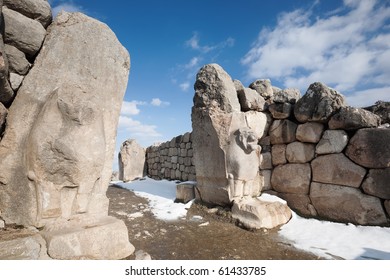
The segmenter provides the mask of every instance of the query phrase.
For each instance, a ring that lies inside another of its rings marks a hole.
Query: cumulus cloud
[[[160,100],[159,98],[153,98],[151,102],[151,105],[154,106],[158,107],[165,106],[169,106],[170,104],[169,102]]]
[[[143,105],[147,104],[145,102],[137,101],[123,101],[121,109],[121,115],[128,115],[126,116],[133,115],[137,115],[140,113],[140,109],[136,106],[139,105]]]
[[[189,82],[186,82],[182,83],[178,86],[180,87],[182,91],[188,91],[188,90],[190,87],[190,83]]]
[[[305,90],[312,82],[321,81],[341,91],[351,92],[362,89],[375,88],[377,93],[380,88],[386,89],[390,84],[389,76],[390,70],[390,41],[389,26],[385,24],[390,20],[390,6],[376,0],[344,0],[342,7],[323,16],[315,15],[312,9],[306,10],[301,9],[279,14],[275,28],[263,28],[250,50],[241,61],[248,69],[248,79],[269,78],[276,80],[288,87],[297,87]],[[364,90],[359,93],[364,95]]]
[[[119,118],[119,122],[118,126],[119,130],[123,130],[129,133],[129,136],[134,138],[141,137],[161,137],[161,134],[157,132],[156,128],[158,128],[154,125],[149,125],[143,124],[139,121],[133,119],[133,118],[126,116],[121,115]]]
[[[62,0],[52,0],[48,2],[51,4],[53,16],[54,18],[59,12],[63,11],[68,12],[84,12],[84,11],[83,7],[74,3],[73,1],[69,0],[70,1],[65,0],[61,1]]]

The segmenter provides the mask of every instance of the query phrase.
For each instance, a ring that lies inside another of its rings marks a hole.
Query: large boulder
[[[46,30],[40,23],[6,7],[3,7],[4,29],[5,36],[3,41],[8,44],[12,45],[16,47],[21,51],[32,57],[39,51],[41,47],[46,34]]]
[[[272,82],[268,79],[258,79],[249,85],[249,89],[250,88],[256,91],[266,100],[272,99],[273,95],[273,89],[271,83]]]
[[[286,155],[286,151],[287,145],[285,144],[278,144],[272,146],[271,155],[272,153],[272,164],[275,166],[287,163]]]
[[[246,112],[247,111],[251,110],[258,111],[262,111],[264,110],[265,102],[264,98],[258,93],[254,90],[249,88],[245,88],[237,90],[238,97],[240,102],[242,111]]]
[[[276,227],[287,223],[291,219],[292,213],[289,207],[284,203],[277,201],[265,201],[258,198],[250,198],[248,199],[243,199],[238,201],[234,201],[232,209],[232,217],[236,219],[245,227],[251,229],[258,229],[262,228],[271,229]]]
[[[282,90],[273,93],[273,102],[278,103],[287,103],[294,104],[301,98],[301,94],[299,90],[300,89],[289,88]]]
[[[390,198],[390,168],[385,168],[387,169],[371,169],[368,174],[362,185],[364,192],[368,194],[373,195],[380,198],[389,200]]]
[[[318,143],[321,138],[322,134],[324,130],[324,126],[322,123],[312,122],[302,124],[298,125],[296,132],[296,139],[302,142],[313,143]]]
[[[363,128],[378,127],[381,121],[379,116],[369,111],[360,108],[346,107],[342,107],[336,114],[332,116],[328,124],[330,129],[338,129],[351,130],[355,130]]]
[[[293,107],[292,104],[285,102],[287,103],[272,103],[268,108],[274,119],[285,119],[290,117],[292,110]]]
[[[61,227],[66,231],[73,228],[82,217],[86,221],[83,225],[85,230],[90,223],[98,231],[98,225],[108,216],[108,200],[106,193],[110,180],[115,147],[115,138],[121,105],[128,78],[130,63],[128,53],[119,42],[114,34],[106,25],[79,13],[61,13],[50,27],[43,47],[36,60],[33,68],[26,77],[9,111],[6,130],[0,146],[0,186],[0,206],[2,218],[8,223],[13,223],[29,226],[43,227],[43,232],[49,233],[49,228],[55,230]],[[112,245],[121,244],[121,254],[114,257],[122,258],[132,253],[125,226],[119,221],[108,227],[104,226],[104,234],[125,238]],[[88,250],[78,253],[88,259]]]
[[[390,139],[390,129],[374,128],[365,128],[357,131],[355,135],[350,140],[346,150],[346,155],[352,160],[356,163],[367,168],[385,168],[390,167],[390,151],[389,147]]]
[[[258,144],[258,139],[265,132],[266,121],[262,113],[251,112],[241,113],[235,86],[230,77],[219,65],[211,64],[203,67],[198,73],[194,88],[195,88],[194,105],[192,109],[192,139],[194,151],[193,161],[196,168],[197,194],[204,202],[228,206],[235,197],[252,196],[258,195],[261,189],[259,172],[260,148]]]
[[[345,100],[344,96],[339,93],[335,90],[331,88],[320,82],[317,82],[310,85],[305,95],[295,103],[294,112],[296,118],[299,122],[304,123],[310,121],[315,121],[323,123],[327,123],[330,117],[340,108],[346,106]]]
[[[1,139],[3,131],[4,126],[6,121],[7,113],[8,115],[8,110],[4,107],[2,103],[0,103],[0,139]]]
[[[309,162],[314,158],[315,154],[315,149],[314,144],[298,142],[299,141],[288,144],[286,150],[286,157],[289,163],[305,163]]]
[[[134,139],[129,139],[122,143],[118,157],[119,169],[119,179],[125,182],[134,180],[135,179],[145,177],[146,173],[145,159],[146,153],[145,149],[138,144]]]
[[[285,144],[293,142],[296,140],[296,134],[297,124],[289,120],[274,120],[269,130],[269,132],[271,144]]]
[[[339,153],[340,154],[333,154],[321,156],[318,157],[311,162],[311,164],[313,175],[313,181],[322,183],[326,183],[338,185],[348,186],[358,188],[366,174],[366,170],[362,167],[354,163],[350,160],[343,154]]]
[[[8,79],[9,75],[8,63],[7,58],[5,53],[3,41],[1,39],[1,35],[0,37],[0,102],[8,106],[11,102],[12,101],[14,96],[14,92],[12,89]]]
[[[367,107],[364,108],[364,109],[374,113],[374,114],[378,115],[381,119],[381,123],[389,123],[390,125],[390,102],[381,101],[377,101],[374,105]]]
[[[36,20],[42,24],[45,28],[51,23],[52,19],[52,13],[50,5],[47,0],[3,0],[5,6],[22,14],[28,17]]]
[[[351,223],[362,225],[385,225],[387,221],[386,215],[382,206],[380,199],[375,197],[363,194],[360,190],[353,188],[338,185],[324,184],[314,182],[311,184],[310,197],[313,205],[317,211],[319,216],[337,222]]]
[[[5,47],[5,52],[7,56],[9,63],[9,71],[12,72],[22,75],[26,75],[30,67],[30,63],[28,61],[25,56],[25,54],[15,47],[11,45],[6,44]]]
[[[311,177],[311,171],[310,164],[297,164],[293,163],[291,164],[279,165],[274,169],[272,173],[271,182],[272,188],[278,192],[284,193],[303,194],[308,194],[310,185]]]
[[[322,136],[321,140],[319,142],[316,147],[316,153],[318,154],[322,154],[341,153],[347,145],[349,140],[348,135],[344,130],[326,130]]]

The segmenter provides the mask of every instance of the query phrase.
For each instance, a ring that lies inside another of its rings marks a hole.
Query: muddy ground
[[[115,186],[109,186],[107,194],[110,200],[109,215],[114,216],[124,221],[129,230],[129,240],[135,246],[136,251],[142,250],[150,254],[151,258],[157,260],[244,260],[285,260],[289,259],[298,260],[317,260],[318,256],[294,248],[289,240],[283,240],[277,233],[278,229],[249,231],[237,226],[231,217],[230,212],[219,208],[211,208],[193,203],[185,218],[173,222],[156,219],[150,211],[147,200],[136,196],[132,191]],[[134,254],[128,259],[135,259]]]

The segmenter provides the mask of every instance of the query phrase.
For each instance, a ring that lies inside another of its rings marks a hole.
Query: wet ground
[[[189,210],[186,217],[180,220],[171,222],[156,219],[150,211],[147,200],[139,197],[129,190],[114,186],[109,186],[107,194],[110,200],[109,215],[116,217],[124,221],[129,230],[129,240],[136,247],[135,251],[142,250],[148,253],[152,259],[159,260],[236,260],[285,260],[289,259],[298,260],[314,260],[319,258],[313,254],[295,249],[288,240],[284,240],[277,234],[277,229],[249,231],[238,227],[230,216],[230,212],[219,208],[210,208],[194,203]],[[129,259],[135,259],[133,254]]]

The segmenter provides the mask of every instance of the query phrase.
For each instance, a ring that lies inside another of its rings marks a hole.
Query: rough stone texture
[[[315,152],[314,153],[315,148],[314,144],[297,142],[293,142],[293,143],[288,144],[286,150],[286,157],[289,163],[305,163],[309,162],[314,158]]]
[[[240,106],[235,86],[230,76],[217,64],[208,64],[200,69],[197,75],[194,87],[195,88],[194,105],[195,107],[204,108],[218,108],[227,113],[235,111],[240,111]]]
[[[5,238],[4,235],[1,241],[0,239],[0,260],[38,260],[51,259],[47,254],[46,243],[42,236],[36,233],[22,231],[24,232],[19,233],[20,237],[14,238]]]
[[[301,95],[300,91],[297,89],[292,88],[288,88],[286,89],[275,92],[275,90],[273,96],[273,101],[277,103],[287,103],[294,104],[300,99]]]
[[[277,202],[268,202],[260,200],[257,198],[251,198],[247,199],[243,199],[238,201],[234,201],[232,209],[232,217],[239,220],[239,222],[248,228],[253,229],[258,229],[262,228],[271,229],[286,223],[291,219],[292,213],[289,207],[285,203]]]
[[[5,49],[4,49],[8,59],[9,63],[9,71],[12,72],[22,75],[26,75],[29,70],[30,66],[30,64],[26,58],[24,53],[19,50],[15,47],[11,45],[5,44]]]
[[[386,123],[390,123],[390,102],[381,101],[377,101],[374,105],[364,108],[364,109],[374,113],[380,117],[381,118],[381,122],[382,124]]]
[[[139,250],[135,252],[135,260],[152,260],[151,256],[146,252],[143,251],[143,250]]]
[[[269,132],[271,144],[285,144],[293,142],[296,140],[296,134],[297,124],[289,120],[274,120],[274,121],[271,126]]]
[[[81,238],[84,233],[82,229],[76,230],[79,219],[91,220],[97,233],[100,229],[93,221],[107,218],[108,208],[108,200],[105,194],[111,177],[112,161],[115,149],[115,138],[120,109],[128,78],[130,63],[128,53],[118,41],[115,35],[106,25],[79,13],[61,13],[50,27],[43,48],[36,60],[33,68],[26,77],[9,111],[6,131],[0,146],[0,170],[0,208],[5,222],[42,227],[46,231],[57,226],[77,231]],[[115,251],[127,252],[120,257],[131,254],[126,228],[118,223],[113,223],[109,226],[112,232],[123,233],[116,235],[119,239],[112,243],[112,237],[100,240],[109,242],[98,244],[106,249],[102,258]],[[104,232],[106,226],[104,223],[100,232]],[[121,248],[114,247],[120,243]],[[84,229],[89,226],[86,222]],[[117,252],[112,257],[117,257]]]
[[[333,221],[351,223],[362,225],[383,225],[387,223],[387,219],[381,203],[380,199],[375,197],[363,194],[360,190],[353,188],[343,186],[317,183],[313,182],[311,186],[310,197],[312,203],[317,211],[319,216]]]
[[[12,89],[16,92],[18,90],[22,83],[24,79],[24,76],[19,75],[14,73],[10,73],[10,84]]]
[[[375,196],[380,198],[389,200],[390,198],[390,168],[385,168],[387,169],[371,169],[368,174],[362,185],[362,187],[365,193]]]
[[[311,178],[311,171],[310,164],[286,164],[275,167],[272,173],[271,182],[272,188],[278,192],[284,193],[307,194],[309,193],[310,182]]]
[[[192,109],[192,124],[193,130],[192,135],[194,150],[194,163],[196,171],[197,190],[202,201],[214,204],[227,205],[236,197],[255,196],[259,194],[260,190],[259,160],[260,152],[260,146],[258,146],[258,134],[249,127],[247,121],[245,112],[240,112],[240,107],[234,84],[231,78],[218,64],[205,65],[199,72],[195,84],[194,105]]]
[[[261,112],[249,111],[245,113],[245,120],[247,125],[254,133],[258,139],[262,139],[264,135],[267,135],[269,126],[268,123],[268,118],[266,114]]]
[[[8,44],[12,45],[16,47],[21,51],[25,53],[30,56],[34,56],[38,51],[41,47],[46,34],[45,28],[38,22],[10,9],[3,7],[3,16],[4,20],[5,32],[4,42]]]
[[[354,163],[350,160],[343,154],[335,154],[320,156],[315,159],[311,162],[313,177],[313,181],[317,182],[324,183],[347,186],[359,188],[364,177],[367,171],[362,167]]]
[[[272,157],[271,152],[260,153],[260,170],[269,170],[273,168],[272,161]]]
[[[22,14],[28,17],[36,20],[40,22],[45,28],[51,23],[52,19],[52,15],[51,8],[47,0],[3,0],[5,6]]]
[[[128,241],[128,232],[124,222],[112,217],[104,217],[91,222],[90,220],[86,222],[82,221],[71,227],[50,228],[41,233],[47,242],[48,253],[51,258],[67,260],[68,259],[103,259],[107,260],[114,259],[121,259],[126,257],[134,252],[134,247]]]
[[[187,203],[192,200],[195,199],[195,191],[196,183],[194,182],[185,182],[176,185],[176,201],[178,202]]]
[[[241,110],[245,112],[246,111],[252,110],[257,111],[262,111],[264,110],[265,102],[264,98],[257,92],[255,90],[248,88],[243,88],[243,90],[238,90],[237,92],[241,107]]]
[[[265,191],[270,190],[272,189],[271,184],[271,180],[272,170],[262,170],[260,171],[261,181],[261,187],[262,185],[261,191]]]
[[[285,119],[290,117],[292,110],[293,106],[289,103],[272,103],[268,108],[272,115],[274,119]]]
[[[390,129],[376,128],[367,128],[358,130],[355,135],[351,139],[346,150],[346,155],[352,160],[356,163],[367,168],[385,168],[390,167],[390,151],[389,147],[390,139]]]
[[[348,136],[346,132],[342,130],[326,130],[323,135],[320,141],[317,145],[316,148],[316,153],[318,154],[322,154],[341,153],[347,145],[348,143]]]
[[[388,216],[390,216],[390,200],[386,200],[384,203],[385,209],[387,212]]]
[[[330,129],[334,129],[355,130],[365,128],[378,127],[381,121],[379,116],[373,113],[363,109],[359,108],[347,107],[343,107],[334,115],[331,118],[328,124]]]
[[[144,177],[146,174],[146,169],[145,165],[146,155],[145,157],[146,152],[144,148],[139,145],[134,139],[129,139],[122,143],[118,157],[119,169],[119,179],[125,182],[134,180],[135,179]]]
[[[286,154],[286,150],[287,146],[284,144],[279,144],[277,145],[273,145],[271,155],[272,153],[272,164],[275,166],[287,163]]]
[[[0,103],[0,138],[1,140],[3,129],[6,121],[7,113],[8,115],[8,110],[4,107],[2,103]]]
[[[7,59],[5,55],[4,46],[0,35],[0,102],[4,104],[5,105],[9,105],[12,100],[14,96],[14,92],[12,89],[8,79],[9,74],[8,69],[8,63]]]
[[[249,88],[256,90],[265,100],[272,99],[273,95],[273,89],[271,83],[272,82],[268,79],[259,79],[249,85]]]
[[[296,132],[296,139],[302,142],[313,143],[318,143],[321,138],[322,134],[324,130],[324,125],[321,123],[311,122],[310,122],[298,125]]]
[[[287,201],[288,206],[299,214],[304,216],[306,217],[310,217],[318,215],[314,208],[308,195],[297,194],[281,193],[276,194],[281,198]]]
[[[328,122],[329,118],[340,108],[346,106],[344,96],[332,89],[321,83],[317,82],[310,85],[306,93],[302,98],[297,101],[294,108],[294,113],[296,118],[299,122],[304,123],[310,121],[315,121],[319,122],[324,123]]]

